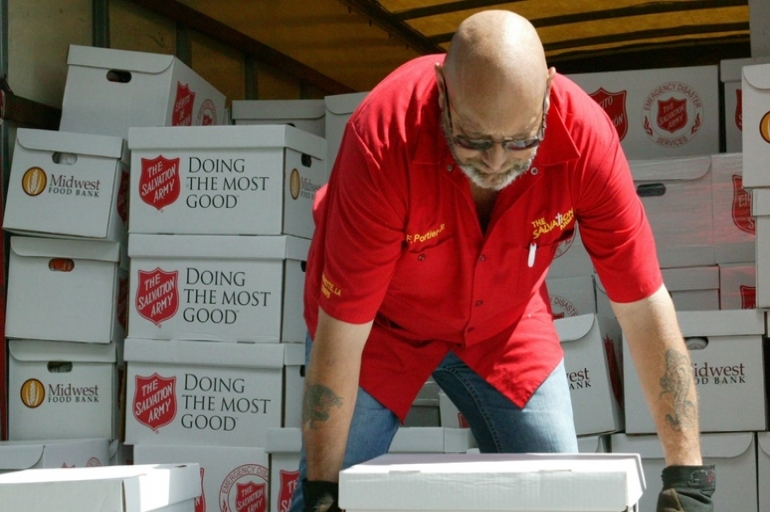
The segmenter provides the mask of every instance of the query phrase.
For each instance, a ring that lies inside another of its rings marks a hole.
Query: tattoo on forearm
[[[309,424],[310,428],[314,429],[318,428],[317,422],[326,422],[329,418],[329,413],[332,407],[342,408],[342,399],[331,389],[325,386],[319,385],[311,385],[306,390],[303,403],[303,424]]]
[[[695,403],[687,397],[692,387],[691,370],[686,357],[676,350],[670,349],[665,353],[666,369],[665,373],[660,380],[660,384],[663,390],[659,396],[671,395],[673,412],[666,415],[666,419],[672,429],[678,431],[695,426],[697,422],[697,409]]]

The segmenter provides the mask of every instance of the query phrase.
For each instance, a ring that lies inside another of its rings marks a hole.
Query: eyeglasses
[[[519,140],[513,139],[505,139],[498,141],[490,139],[472,139],[462,135],[452,135],[452,142],[456,145],[464,149],[473,151],[482,152],[489,150],[495,144],[500,144],[505,150],[512,151],[517,151],[528,150],[537,147],[542,143],[546,126],[546,103],[548,90],[546,87],[546,92],[543,99],[543,107],[541,125],[535,138]],[[444,88],[450,133],[454,132],[448,92]]]

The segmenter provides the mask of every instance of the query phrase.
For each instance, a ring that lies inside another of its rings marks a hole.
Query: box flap
[[[300,428],[268,428],[266,431],[266,438],[265,451],[268,453],[300,453],[302,442],[302,433]]]
[[[75,343],[56,341],[48,341],[17,339],[9,339],[8,344],[9,352],[14,359],[19,361],[34,362],[80,362],[103,363],[116,363],[116,342],[106,343]]]
[[[238,100],[232,101],[231,117],[233,120],[250,119],[268,120],[273,119],[319,119],[325,116],[326,109],[324,99],[300,99],[298,100]]]
[[[368,94],[368,90],[367,92],[350,93],[346,94],[324,96],[324,99],[326,110],[335,115],[350,115],[355,109]]]
[[[592,314],[587,314],[570,317],[555,319],[554,323],[561,343],[578,340],[584,338],[589,332],[593,326],[596,320],[596,315]]]
[[[770,89],[770,64],[760,64],[758,65],[744,66],[743,68],[742,75],[748,84],[757,89],[763,90]]]
[[[129,162],[127,141],[119,137],[35,129],[18,128],[16,138],[16,142],[22,147],[29,150],[52,152],[69,153],[108,158]]]
[[[300,366],[305,364],[305,343],[283,343],[284,349],[284,364],[288,366]]]
[[[746,58],[721,60],[719,65],[720,71],[720,79],[722,82],[741,81],[742,68],[745,66],[762,64],[770,62],[770,57],[759,57],[757,58]]]
[[[664,282],[668,291],[707,290],[715,290],[719,289],[719,268],[715,266],[667,268],[661,269]]]
[[[279,260],[295,258],[301,261],[306,259],[310,244],[310,240],[286,235],[276,236],[267,235],[243,236],[219,235],[171,235],[129,234],[128,255],[132,258],[152,257],[156,258],[215,259],[274,259]]]
[[[68,65],[101,68],[109,70],[121,70],[139,72],[149,74],[159,74],[165,71],[173,64],[175,57],[171,55],[113,49],[74,45],[70,45],[67,62]]]
[[[690,311],[678,311],[677,315],[680,328],[684,336],[720,336],[765,335],[764,311],[753,309],[736,310]]]
[[[217,341],[156,340],[132,338],[127,338],[124,342],[124,359],[128,362],[176,365],[211,366],[220,366],[236,368],[260,368],[283,369],[284,348],[282,343],[244,343]]]
[[[709,172],[711,164],[711,158],[708,154],[704,156],[688,157],[674,157],[643,160],[630,160],[629,163],[634,181],[662,181],[685,180],[696,180],[702,178]]]
[[[31,468],[37,464],[42,458],[45,447],[44,441],[37,442],[19,441],[2,441],[0,444],[0,471],[16,471]]]
[[[116,262],[120,261],[120,243],[85,240],[72,240],[39,238],[23,236],[12,236],[11,241],[11,251],[20,256],[50,258],[65,258]]]

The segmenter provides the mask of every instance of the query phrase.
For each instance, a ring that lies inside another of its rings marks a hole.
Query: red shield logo
[[[127,224],[128,220],[128,209],[130,185],[130,175],[128,171],[123,171],[121,174],[121,180],[119,186],[118,197],[117,195],[116,206],[118,215],[124,224]]]
[[[201,489],[201,495],[194,500],[194,512],[206,512],[205,488],[204,485],[204,468],[200,467]]]
[[[687,100],[683,99],[679,100],[673,97],[668,100],[658,101],[658,105],[657,124],[661,129],[671,133],[681,129],[686,126],[688,120],[687,109]]]
[[[742,309],[756,309],[756,287],[752,287],[741,285],[740,290],[742,305]]]
[[[169,159],[159,156],[154,159],[141,159],[141,170],[139,188],[139,195],[143,202],[159,210],[173,203],[179,198],[181,190],[180,163],[180,158]]]
[[[459,428],[470,428],[469,424],[465,418],[462,414],[458,412],[457,417],[458,415],[458,422]]]
[[[133,402],[133,414],[137,421],[155,431],[172,422],[176,415],[177,407],[175,389],[176,377],[165,378],[154,372],[150,377],[135,376],[135,392]]]
[[[733,191],[732,216],[735,226],[742,231],[751,234],[755,234],[756,227],[755,220],[751,214],[751,194],[742,188],[742,177],[738,175],[732,175]]]
[[[167,272],[157,268],[152,271],[145,271],[139,270],[137,275],[138,281],[135,300],[135,306],[139,315],[159,326],[162,322],[171,318],[176,314],[179,306],[178,271]]]
[[[207,126],[218,124],[216,122],[216,107],[212,100],[208,99],[205,99],[200,107],[196,121],[196,125]]]
[[[611,93],[600,87],[599,89],[590,95],[605,111],[612,121],[618,133],[619,139],[622,141],[627,133],[628,127],[628,118],[626,112],[626,101],[627,91],[622,91],[615,93]]]
[[[280,492],[278,500],[278,512],[288,512],[293,494],[298,485],[299,478],[299,471],[291,471],[279,470],[280,480]]]
[[[237,482],[236,487],[236,493],[235,512],[266,512],[267,508],[266,485],[265,483],[258,484],[254,482],[249,481],[242,484]]]
[[[178,81],[176,96],[174,104],[174,110],[172,116],[172,126],[191,126],[192,124],[193,104],[194,106],[195,93],[191,91],[188,85],[183,85]]]
[[[734,113],[735,119],[735,123],[737,128],[742,131],[742,89],[736,89],[736,101],[737,99],[735,114]]]

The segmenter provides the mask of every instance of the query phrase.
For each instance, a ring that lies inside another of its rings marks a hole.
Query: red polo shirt
[[[520,407],[563,358],[544,283],[547,270],[559,243],[572,235],[576,222],[580,223],[581,237],[611,300],[627,303],[650,296],[662,283],[652,235],[614,127],[602,109],[570,80],[558,74],[553,82],[544,140],[529,171],[499,193],[486,233],[481,230],[467,177],[456,166],[440,126],[441,114],[433,66],[443,55],[419,57],[396,70],[369,93],[349,120],[328,185],[317,193],[315,211],[316,229],[309,254],[305,294],[305,316],[311,335],[315,334],[318,306],[336,319],[352,323],[375,322],[364,351],[360,385],[403,420],[416,394],[449,349]]]

